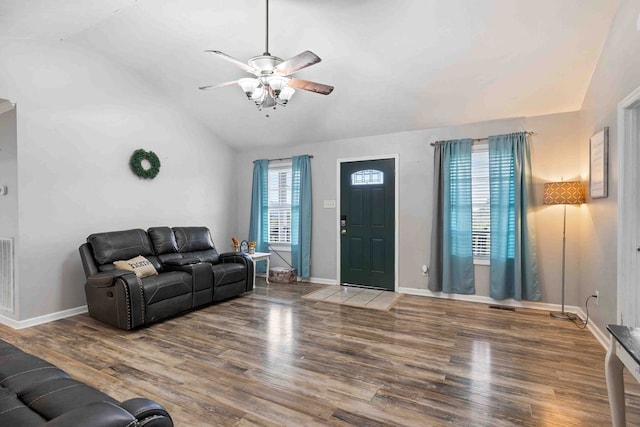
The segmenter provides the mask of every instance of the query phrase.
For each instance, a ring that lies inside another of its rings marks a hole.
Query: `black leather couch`
[[[63,371],[45,361],[23,351],[0,339],[0,426],[15,427],[135,427],[139,426],[152,427],[173,427],[172,419],[164,407],[154,401],[144,398],[134,398],[121,403],[101,392],[85,384],[73,379]]]
[[[211,238],[209,229],[205,227],[154,227],[147,230],[137,229],[91,234],[79,249],[86,278],[85,290],[89,313],[94,318],[119,328],[127,330],[158,321],[192,309],[236,296],[253,289],[253,263],[249,255],[242,253],[228,253],[218,254]],[[113,262],[132,258],[141,255],[152,263],[159,274],[139,279],[132,271],[116,269]]]

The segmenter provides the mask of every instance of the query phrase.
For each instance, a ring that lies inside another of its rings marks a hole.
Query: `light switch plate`
[[[323,207],[329,209],[335,209],[336,207],[336,200],[323,200]]]
[[[6,195],[8,191],[8,189],[6,185],[0,185],[0,196]]]

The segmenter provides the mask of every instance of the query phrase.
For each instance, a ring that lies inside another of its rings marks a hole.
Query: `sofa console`
[[[43,427],[170,427],[174,425],[166,409],[156,402],[143,398],[136,398],[120,402],[93,388],[72,378],[63,371],[43,360],[25,352],[0,339],[0,426]]]
[[[89,314],[94,318],[119,328],[128,330],[155,322],[193,309],[236,296],[253,289],[253,263],[250,257],[243,253],[217,253],[209,229],[205,227],[154,227],[147,230],[137,229],[91,234],[79,249],[86,278],[85,290]]]

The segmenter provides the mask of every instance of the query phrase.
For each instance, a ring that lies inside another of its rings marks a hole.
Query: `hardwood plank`
[[[230,426],[245,427],[290,425],[381,426],[396,425],[419,426],[522,426],[611,425],[604,373],[604,350],[589,332],[535,310],[494,310],[485,305],[404,295],[389,312],[306,300],[302,296],[323,287],[315,284],[265,284],[261,281],[252,293],[133,331],[121,331],[97,322],[85,314],[18,331],[0,325],[0,337],[61,367],[72,375],[122,400],[141,395],[159,401],[168,408],[178,426]],[[625,376],[628,425],[640,425],[640,387],[627,372]]]

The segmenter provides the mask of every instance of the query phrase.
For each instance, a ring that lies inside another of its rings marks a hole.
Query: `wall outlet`
[[[597,306],[599,302],[599,292],[597,289],[594,293],[595,297],[595,302]]]

